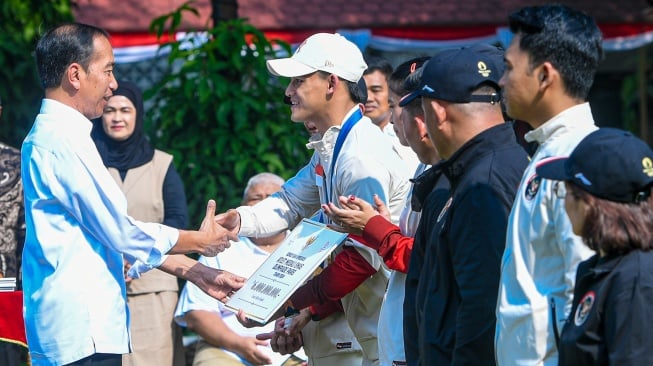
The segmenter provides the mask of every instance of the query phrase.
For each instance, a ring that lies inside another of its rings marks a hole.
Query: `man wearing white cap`
[[[367,66],[358,47],[338,34],[319,33],[310,37],[301,44],[292,57],[267,61],[268,70],[275,75],[292,78],[285,92],[291,102],[291,120],[295,122],[312,121],[318,132],[306,146],[315,151],[309,163],[283,185],[282,190],[252,207],[240,207],[217,217],[219,222],[243,236],[265,236],[292,227],[305,217],[310,217],[328,202],[337,202],[339,196],[354,195],[371,202],[375,193],[388,205],[396,222],[409,187],[405,165],[394,151],[381,130],[363,115],[358,82]],[[388,278],[382,259],[375,251],[349,238],[335,253],[330,264],[319,274],[295,292],[288,303],[300,311],[289,328],[291,334],[303,328],[304,347],[311,365],[378,365],[377,325],[379,313]],[[287,350],[273,338],[271,343],[283,352]],[[348,337],[347,322],[355,338]],[[322,222],[331,223],[325,215],[320,215]],[[349,353],[352,357],[348,359],[341,357]]]

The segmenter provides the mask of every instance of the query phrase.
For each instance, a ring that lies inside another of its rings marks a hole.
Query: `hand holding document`
[[[247,281],[243,287],[235,293],[224,306],[237,313],[240,308],[252,320],[265,325],[275,313],[306,280],[312,275],[314,271],[329,255],[336,247],[346,239],[347,235],[330,229],[325,225],[305,218],[295,228],[285,240],[266,260]]]

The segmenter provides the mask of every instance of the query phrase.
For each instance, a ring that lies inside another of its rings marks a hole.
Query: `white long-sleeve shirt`
[[[26,223],[26,235],[23,257],[24,314],[27,338],[33,366],[67,364],[97,353],[121,354],[129,352],[129,322],[123,273],[123,254],[133,260],[137,259],[151,266],[158,266],[178,238],[178,230],[157,224],[139,222],[128,216],[126,199],[103,164],[90,135],[92,123],[76,110],[54,100],[44,99],[40,112],[23,144],[21,174],[24,187]]]
[[[554,185],[561,183],[539,178],[535,171],[537,164],[551,157],[568,156],[582,139],[596,129],[588,102],[565,110],[525,136],[528,142],[537,141],[540,145],[523,175],[509,218],[506,246],[502,260],[502,267],[497,309],[497,321],[495,339],[495,348],[498,365],[557,365],[557,350],[552,319],[554,315],[559,333],[571,308],[577,264],[594,254],[573,231],[564,207],[564,200],[557,197],[554,192]]]
[[[303,217],[312,217],[315,212],[321,210],[320,205],[329,202],[338,202],[338,197],[354,195],[372,203],[375,193],[388,205],[396,224],[399,217],[409,185],[406,165],[392,148],[383,132],[367,118],[363,117],[351,130],[344,143],[332,172],[331,166],[334,148],[341,126],[332,126],[321,139],[310,142],[307,146],[316,150],[309,163],[283,185],[282,190],[251,207],[243,206],[238,208],[241,219],[240,235],[249,237],[269,235],[294,226]],[[387,284],[387,271],[380,256],[373,250],[356,241],[348,240],[345,245],[351,245],[377,272],[362,283],[353,291],[341,299],[347,321],[362,348],[366,364],[377,362],[378,356],[377,334],[378,316]],[[324,333],[332,335],[326,337],[335,344],[319,344],[319,351],[305,343],[305,350],[309,357],[329,354],[329,346],[335,346],[342,333],[342,324],[335,324],[331,329],[324,329]],[[344,120],[357,111],[357,105],[348,114]],[[319,323],[327,324],[327,319]]]

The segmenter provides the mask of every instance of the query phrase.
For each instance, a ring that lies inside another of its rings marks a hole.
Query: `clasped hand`
[[[340,196],[339,200],[340,208],[332,203],[322,206],[323,210],[330,218],[335,225],[330,225],[333,229],[344,232],[357,235],[361,235],[368,221],[374,216],[381,215],[390,221],[390,213],[383,201],[376,195],[374,195],[374,201],[375,207],[366,201],[352,195],[348,197]]]
[[[290,318],[282,317],[275,321],[275,328],[273,332],[257,334],[256,338],[260,340],[269,340],[271,348],[276,352],[284,355],[293,353],[300,349],[303,345],[303,341],[301,331],[311,319],[309,309],[303,309],[300,313]]]
[[[214,200],[209,200],[207,206],[206,213],[199,230],[207,235],[207,241],[199,253],[205,256],[212,257],[230,247],[230,240],[238,241],[238,232],[222,226],[215,218],[216,204]]]

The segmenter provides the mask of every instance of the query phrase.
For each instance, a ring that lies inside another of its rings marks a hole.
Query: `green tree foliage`
[[[309,152],[305,147],[308,135],[301,124],[292,123],[289,119],[289,107],[283,103],[284,88],[276,77],[270,76],[265,64],[266,59],[275,57],[273,46],[263,33],[242,19],[223,21],[205,32],[207,41],[195,41],[192,47],[184,47],[184,42],[174,42],[161,47],[170,47],[169,63],[173,71],[145,94],[147,99],[152,99],[154,103],[145,120],[155,146],[174,154],[177,168],[185,184],[191,217],[203,217],[207,199],[215,198],[219,212],[239,205],[247,179],[254,174],[265,171],[273,172],[287,178],[308,161]],[[151,27],[160,36],[166,32],[173,32],[180,23],[183,13],[198,13],[187,3],[175,11],[154,20]],[[286,54],[290,51],[288,45],[276,41]]]
[[[3,104],[3,113],[0,125],[0,140],[19,147],[32,124],[34,118],[38,112],[43,92],[38,79],[33,53],[37,41],[41,33],[57,24],[73,20],[70,0],[1,0],[0,5],[0,94]]]

